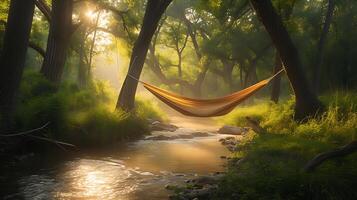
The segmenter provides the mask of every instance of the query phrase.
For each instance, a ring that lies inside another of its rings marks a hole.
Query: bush
[[[137,112],[133,113],[126,113],[122,111],[114,111],[115,102],[114,93],[108,84],[104,82],[93,82],[85,89],[79,89],[76,84],[64,83],[58,88],[49,82],[38,73],[32,72],[26,72],[20,87],[20,96],[15,117],[16,127],[20,130],[26,130],[36,128],[41,126],[48,122],[50,123],[44,134],[49,137],[83,147],[99,147],[126,140],[137,138],[148,132],[146,118],[150,118],[161,119],[161,114],[153,104],[143,100],[139,100]]]
[[[99,106],[86,112],[80,113],[77,114],[76,119],[72,119],[72,124],[77,131],[73,131],[67,135],[69,141],[73,141],[77,144],[88,147],[103,146],[115,143],[132,139],[138,138],[148,132],[146,121],[142,118],[134,114],[126,113],[122,111],[109,111],[107,108]]]
[[[355,138],[357,123],[357,118],[355,102],[357,95],[353,94],[323,96],[322,99],[328,108],[325,114],[318,119],[310,119],[307,123],[299,124],[292,120],[293,110],[293,99],[278,105],[268,103],[248,108],[243,108],[243,112],[239,112],[242,108],[239,108],[224,120],[228,120],[233,124],[238,125],[242,124],[243,116],[253,116],[258,114],[262,126],[267,129],[269,134],[263,135],[257,135],[251,131],[238,146],[234,161],[243,157],[245,159],[237,166],[232,162],[229,167],[228,173],[220,184],[216,199],[333,199],[357,199],[355,188],[357,181],[357,155],[355,154],[325,162],[312,173],[303,172],[303,168],[306,163],[319,153],[331,150],[346,144]],[[252,114],[247,112],[248,110],[252,110]]]

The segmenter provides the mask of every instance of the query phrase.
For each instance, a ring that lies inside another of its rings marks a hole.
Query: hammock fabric
[[[242,90],[229,95],[214,99],[195,99],[182,96],[175,94],[144,82],[137,80],[149,91],[159,99],[172,108],[181,113],[188,116],[201,117],[208,117],[221,116],[227,114],[232,111],[235,107],[246,99],[265,86],[273,79],[283,71],[282,70],[269,78],[261,81],[249,87]]]

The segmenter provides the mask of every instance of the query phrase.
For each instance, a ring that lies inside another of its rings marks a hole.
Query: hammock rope
[[[185,115],[197,117],[208,117],[221,116],[229,113],[239,104],[254,94],[262,88],[266,86],[269,82],[275,78],[285,70],[283,69],[278,72],[272,76],[255,84],[244,89],[222,97],[213,99],[196,99],[182,96],[162,89],[142,81],[136,78],[129,73],[127,75],[131,78],[137,81],[142,84],[146,89],[163,102],[172,108],[181,113]]]

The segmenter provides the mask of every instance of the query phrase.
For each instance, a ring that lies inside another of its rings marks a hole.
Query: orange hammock
[[[206,117],[221,116],[227,114],[232,111],[235,107],[246,99],[265,86],[273,79],[284,70],[281,70],[269,78],[261,81],[247,88],[229,95],[222,97],[214,99],[195,99],[182,96],[175,94],[144,82],[137,80],[144,85],[143,86],[159,99],[172,108],[181,113],[188,116],[201,117]],[[128,75],[134,79],[138,80],[137,79],[133,77],[130,74]]]

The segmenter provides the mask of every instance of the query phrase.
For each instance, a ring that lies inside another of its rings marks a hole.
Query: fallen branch
[[[263,134],[266,133],[266,130],[260,126],[259,122],[256,120],[252,118],[247,116],[246,119],[248,123],[248,127],[249,125],[253,130],[255,132],[259,134]]]
[[[9,137],[20,136],[29,134],[43,129],[48,126],[50,122],[48,122],[42,126],[41,127],[29,130],[17,133],[9,134],[0,134],[0,137]]]
[[[76,147],[75,145],[68,143],[67,143],[60,141],[51,139],[44,137],[29,135],[28,136],[30,137],[46,141],[57,144],[58,145],[63,145],[72,147]]]
[[[333,158],[340,157],[348,155],[357,151],[357,140],[356,140],[344,146],[339,148],[339,149],[323,153],[321,153],[316,156],[305,165],[304,170],[304,171],[308,172],[312,172],[314,169],[320,165],[325,161]]]
[[[49,122],[48,122],[42,126],[41,127],[29,130],[17,133],[9,134],[0,134],[0,137],[11,137],[24,136],[34,138],[40,140],[46,141],[52,143],[53,143],[60,147],[61,149],[66,150],[62,145],[65,146],[76,147],[75,145],[68,143],[56,140],[55,140],[48,138],[39,136],[31,135],[32,133],[37,132],[43,129],[49,125],[51,123]]]

